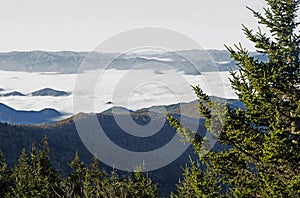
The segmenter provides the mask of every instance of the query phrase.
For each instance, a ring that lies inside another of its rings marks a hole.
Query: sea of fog
[[[232,91],[229,80],[229,72],[202,72],[201,75],[188,75],[181,72],[170,70],[161,71],[145,70],[119,70],[111,69],[109,70],[97,70],[89,71],[79,74],[39,73],[35,73],[11,71],[0,71],[0,82],[1,94],[17,91],[21,92],[25,94],[44,88],[51,88],[57,90],[71,92],[72,94],[68,96],[53,97],[51,96],[16,96],[0,97],[0,102],[18,110],[41,110],[45,108],[52,108],[69,115],[81,112],[89,113],[92,112],[101,112],[113,106],[119,106],[126,107],[133,110],[156,105],[167,105],[182,102],[189,102],[196,99],[195,95],[190,85],[199,85],[207,94],[225,98],[237,98],[236,94]]]

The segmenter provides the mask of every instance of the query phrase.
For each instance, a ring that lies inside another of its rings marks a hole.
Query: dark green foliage
[[[52,168],[49,155],[50,155],[50,151],[48,145],[47,138],[45,137],[40,145],[41,149],[38,149],[33,145],[28,157],[28,155],[24,149],[21,154],[17,165],[13,168],[11,176],[13,182],[10,188],[10,192],[6,195],[16,197],[51,197],[54,195],[55,183],[60,181],[60,176],[58,172]]]
[[[206,176],[197,179],[197,175],[201,175],[202,171],[195,171],[195,164],[185,170],[184,181],[179,184],[177,192],[178,196],[188,193],[195,197],[210,197],[212,193],[218,192],[219,196],[248,197],[300,197],[300,110],[300,63],[299,59],[300,51],[300,36],[296,29],[298,25],[296,18],[300,0],[267,0],[268,6],[262,14],[250,9],[258,20],[259,24],[264,26],[268,32],[264,34],[260,28],[256,34],[243,25],[243,29],[248,39],[253,42],[259,53],[269,58],[265,61],[260,61],[249,54],[247,50],[243,48],[241,44],[235,46],[236,50],[227,46],[232,58],[238,63],[239,70],[231,72],[232,77],[231,82],[233,88],[239,96],[240,101],[244,103],[245,108],[232,109],[228,106],[219,105],[209,99],[201,90],[199,86],[193,87],[199,101],[199,111],[206,120],[206,128],[214,135],[219,135],[218,141],[229,146],[227,150],[219,151],[209,151],[207,155],[203,155],[200,148],[203,148],[204,139],[198,136],[192,142],[200,159],[208,168],[202,173]],[[199,189],[185,184],[195,181],[204,185],[214,179],[222,188],[214,188],[207,192],[204,191],[205,186],[199,185]],[[184,127],[172,120],[171,124],[182,132]],[[218,134],[216,129],[220,129]]]
[[[199,163],[196,163],[192,161],[190,163],[190,167],[186,167],[184,170],[183,176],[184,176],[182,181],[179,181],[179,183],[177,186],[177,194],[172,194],[171,197],[179,197],[177,198],[186,197],[209,197],[213,198],[218,196],[221,189],[217,179],[213,176],[213,172],[208,170],[204,171],[201,168]]]
[[[7,167],[1,152],[0,153],[0,193],[1,197],[61,197],[65,198],[76,197],[123,197],[157,197],[157,185],[152,183],[150,178],[145,177],[143,173],[137,172],[130,176],[124,177],[119,176],[114,170],[109,174],[100,168],[98,159],[94,156],[93,162],[89,167],[85,166],[83,162],[79,159],[78,153],[76,153],[73,161],[69,164],[73,171],[63,180],[58,172],[58,171],[53,168],[50,162],[50,150],[48,146],[47,138],[45,137],[42,141],[39,149],[33,145],[31,150],[28,155],[24,148],[19,158],[18,162],[11,171]]]
[[[144,174],[137,172],[133,176],[123,177],[119,176],[114,170],[109,174],[104,171],[100,169],[98,160],[94,156],[93,162],[90,166],[90,168],[86,167],[80,160],[77,152],[74,159],[70,164],[73,170],[71,174],[60,184],[60,192],[57,192],[57,195],[61,197],[123,197],[121,198],[130,197],[157,197],[157,185],[152,183],[151,179],[144,176]]]
[[[48,177],[42,174],[42,167],[40,162],[37,158],[37,150],[33,146],[29,158],[24,149],[19,159],[19,163],[14,167],[12,175],[13,181],[13,186],[11,186],[11,193],[7,195],[13,197],[41,197],[46,196],[47,198],[50,194],[50,188],[49,184]]]
[[[0,149],[0,197],[4,197],[5,193],[10,189],[8,189],[10,184],[11,184],[11,181],[9,176],[10,174],[9,170],[5,161],[4,158],[2,151]]]
[[[66,179],[66,183],[72,184],[73,188],[74,195],[76,195],[80,197],[82,197],[84,193],[84,178],[87,171],[85,166],[83,162],[81,161],[80,160],[77,152],[76,152],[74,160],[70,163],[70,167],[72,168],[72,172]]]
[[[131,185],[129,186],[130,190],[130,192],[129,196],[132,197],[146,197],[151,198],[158,197],[157,189],[157,185],[152,183],[152,181],[142,173],[145,169],[145,168],[144,164],[142,167],[136,167],[133,176],[129,178]]]

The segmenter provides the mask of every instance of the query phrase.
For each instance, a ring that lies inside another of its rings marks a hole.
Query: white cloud
[[[190,85],[200,84],[204,91],[210,94],[222,97],[231,98],[237,98],[231,89],[228,77],[230,72],[203,72],[202,75],[195,76],[191,75],[186,75],[180,72],[169,71],[163,75],[154,73],[149,70],[107,70],[103,76],[98,80],[98,84],[92,86],[93,93],[89,94],[79,92],[78,97],[85,98],[79,109],[74,112],[73,107],[73,95],[66,97],[55,97],[41,96],[37,97],[27,96],[22,96],[0,97],[0,102],[19,110],[40,110],[46,108],[54,108],[61,112],[71,113],[88,112],[100,112],[113,106],[105,103],[112,101],[116,104],[113,105],[124,106],[133,109],[137,109],[145,107],[149,107],[155,105],[166,105],[181,102],[188,102],[196,99],[195,95],[191,89]],[[29,93],[45,87],[50,87],[59,90],[74,92],[74,88],[76,79],[76,74],[64,74],[48,75],[36,73],[0,71],[0,86],[6,90],[2,92],[19,91],[25,93]],[[88,98],[92,98],[94,110],[91,110],[90,105],[84,102]],[[90,71],[92,75],[100,71]],[[133,80],[130,83],[128,77]]]

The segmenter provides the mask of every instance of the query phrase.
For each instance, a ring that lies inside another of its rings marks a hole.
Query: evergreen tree
[[[144,197],[151,198],[158,197],[157,185],[153,183],[151,179],[145,176],[146,175],[142,172],[145,170],[145,164],[141,165],[143,166],[137,166],[135,169],[133,176],[130,177],[132,178],[128,178],[129,182],[128,181],[129,186],[129,190],[128,197]]]
[[[211,174],[214,172],[209,170],[203,171],[203,167],[201,167],[199,163],[196,163],[192,161],[190,161],[190,167],[187,166],[184,170],[183,176],[183,180],[181,181],[177,184],[177,194],[172,194],[171,197],[181,198],[182,197],[203,197],[204,195],[207,197],[212,197],[212,198],[220,196],[221,188],[217,179],[218,178]]]
[[[99,162],[96,156],[95,157],[94,155],[92,164],[90,165],[90,169],[87,170],[85,175],[84,186],[84,191],[85,197],[105,197],[106,195],[106,189],[108,188],[109,182],[108,183],[109,178],[107,177],[109,177],[105,170],[101,170],[99,163]]]
[[[134,173],[127,176],[122,176],[118,175],[114,169],[109,175],[104,170],[100,170],[99,163],[96,157],[94,157],[93,162],[91,166],[89,177],[91,178],[89,188],[90,190],[85,192],[94,192],[87,197],[120,197],[124,198],[129,197],[141,197],[150,198],[158,196],[157,185],[153,183],[151,179],[145,176],[142,172],[144,169],[141,167],[136,167]]]
[[[8,197],[12,195],[16,197],[18,196],[20,197],[29,194],[27,186],[29,186],[27,182],[28,180],[28,173],[30,172],[28,162],[28,158],[25,149],[23,149],[18,161],[18,165],[15,165],[12,175],[13,181],[15,185],[11,187],[12,194],[8,194],[10,195]]]
[[[296,31],[299,24],[296,20],[296,15],[300,2],[299,0],[266,0],[268,7],[264,9],[264,15],[249,8],[257,19],[259,24],[265,27],[267,32],[263,32],[260,27],[256,33],[244,26],[242,27],[248,39],[254,43],[258,53],[267,57],[268,61],[262,61],[250,55],[248,51],[239,44],[235,48],[227,47],[239,67],[239,71],[231,71],[231,83],[240,100],[246,107],[233,109],[228,106],[223,107],[212,100],[197,85],[193,88],[199,100],[199,111],[206,120],[206,128],[214,135],[219,136],[218,141],[230,147],[221,151],[211,151],[206,155],[202,155],[201,149],[205,140],[198,136],[192,142],[196,152],[199,152],[200,159],[207,167],[206,175],[210,178],[220,182],[221,189],[218,193],[222,196],[227,195],[237,197],[299,197],[300,191],[300,145],[300,63],[299,59],[300,51],[300,34]],[[189,138],[191,132],[174,119],[169,117],[171,123],[185,139]],[[195,196],[203,197],[209,196],[209,192],[204,192],[202,188],[200,193],[194,192]],[[191,180],[195,175],[187,172],[185,176],[185,180]],[[179,189],[178,194],[189,188]],[[217,131],[220,125],[222,129]],[[219,118],[224,115],[224,119]]]
[[[2,152],[0,149],[0,197],[4,197],[4,195],[8,192],[9,188],[8,188],[11,183],[10,178],[10,173],[6,163],[4,159],[4,157]]]
[[[55,196],[54,190],[55,191],[59,189],[57,187],[56,189],[56,184],[61,182],[61,176],[60,174],[52,165],[50,157],[50,150],[47,135],[46,137],[45,135],[40,144],[40,148],[37,153],[37,162],[35,163],[39,163],[41,167],[41,174],[42,176],[47,178],[49,183],[50,191],[51,191],[50,196],[51,197]]]
[[[12,174],[13,183],[11,186],[11,194],[8,194],[8,197],[12,196],[15,197],[55,197],[55,183],[60,181],[60,175],[52,166],[50,160],[50,150],[48,144],[47,137],[44,137],[41,143],[41,149],[38,149],[33,145],[28,157],[24,149],[20,156],[18,163],[14,168]]]
[[[73,186],[73,192],[74,197],[84,197],[84,185],[85,175],[87,171],[87,169],[83,162],[81,161],[77,152],[76,152],[75,156],[72,162],[69,164],[72,169],[72,173],[70,174],[66,180],[66,182]]]
[[[93,159],[93,163],[89,166],[91,166],[91,169],[87,169],[84,176],[83,188],[84,190],[84,197],[100,197],[101,195],[101,187],[102,179],[101,181],[102,175],[99,164],[98,160],[94,155]]]
[[[12,177],[14,182],[12,187],[11,185],[11,194],[7,194],[7,197],[50,197],[50,189],[48,179],[47,177],[42,176],[41,171],[42,169],[40,163],[36,160],[37,154],[36,148],[33,146],[30,153],[30,159],[27,155],[25,150],[23,150],[20,156],[18,164],[14,166]]]
[[[157,197],[157,185],[152,183],[151,179],[144,176],[144,175],[139,168],[133,175],[124,176],[120,177],[114,169],[109,175],[105,170],[100,169],[98,158],[94,157],[90,168],[85,166],[83,162],[80,160],[77,151],[73,161],[69,164],[73,171],[63,180],[61,178],[59,173],[51,166],[49,154],[51,153],[48,144],[47,137],[45,137],[42,142],[40,151],[33,145],[28,156],[24,148],[19,158],[18,163],[15,165],[11,174],[4,161],[2,153],[0,153],[0,192],[1,197],[59,197],[64,198],[95,197],[120,197],[124,198],[129,197]]]

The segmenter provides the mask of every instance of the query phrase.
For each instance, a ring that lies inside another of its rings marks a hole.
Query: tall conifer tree
[[[4,158],[2,151],[0,149],[0,197],[4,197],[4,196],[9,189],[9,185],[11,184],[10,176],[10,173]]]
[[[223,189],[219,191],[220,196],[249,197],[299,197],[300,191],[300,75],[300,63],[299,59],[300,51],[300,35],[297,28],[299,24],[296,17],[300,2],[299,0],[266,0],[268,6],[264,10],[263,14],[249,8],[265,31],[258,27],[257,33],[243,25],[243,29],[248,39],[253,42],[260,56],[266,56],[268,61],[263,61],[250,55],[248,51],[239,44],[233,48],[227,47],[239,67],[238,71],[231,71],[231,83],[238,96],[240,101],[244,103],[244,108],[233,109],[227,106],[223,109],[224,119],[216,121],[216,116],[212,116],[213,110],[222,107],[205,95],[199,86],[192,87],[199,99],[199,112],[206,118],[207,128],[212,134],[219,135],[218,141],[230,147],[221,151],[211,151],[206,155],[199,155],[201,161],[205,162],[207,174],[213,176]],[[181,135],[186,136],[186,130],[174,119],[169,117],[172,125],[177,128]],[[201,147],[205,140],[196,135],[196,139],[192,142],[196,151],[199,152]],[[193,194],[199,197],[210,195],[202,190],[197,191],[204,194]],[[179,183],[178,194],[183,194],[185,189]],[[217,134],[215,124],[223,124],[222,128]],[[202,182],[209,182],[205,177],[201,177]],[[193,177],[197,172],[191,172],[188,176]],[[197,187],[192,191],[196,193]]]

